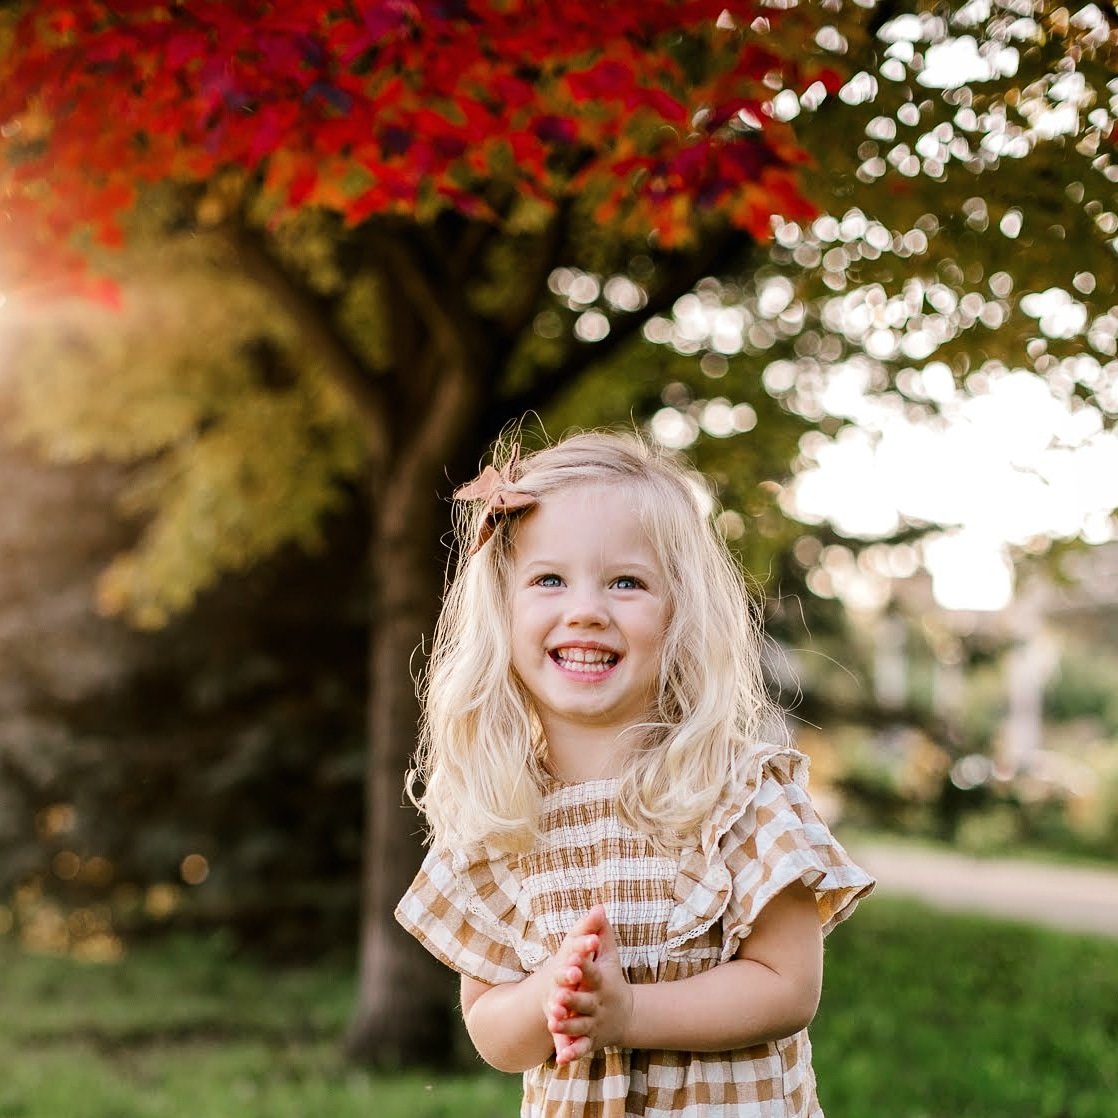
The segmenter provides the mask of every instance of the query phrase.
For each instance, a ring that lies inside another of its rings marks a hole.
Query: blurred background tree
[[[220,642],[218,679],[240,691],[243,726],[262,720],[245,711],[333,668],[368,631],[365,680],[340,679],[367,696],[360,996],[349,1041],[354,1054],[394,1063],[437,1057],[447,1048],[451,1001],[443,974],[391,924],[390,911],[418,862],[417,820],[399,804],[416,718],[411,652],[432,627],[445,565],[448,491],[473,473],[490,438],[531,410],[549,427],[637,420],[664,444],[688,448],[719,485],[723,528],[770,591],[773,631],[794,635],[800,586],[835,594],[835,530],[823,509],[811,534],[797,522],[795,477],[886,413],[934,423],[947,402],[1021,369],[1074,410],[1108,427],[1115,417],[1114,82],[1115,19],[1113,5],[845,3],[793,6],[683,1],[640,6],[480,4],[5,4],[0,29],[0,170],[6,219],[2,273],[13,429],[63,462],[107,461],[135,529],[100,579],[99,606],[153,631],[195,608],[195,648],[236,616],[246,571],[259,570],[260,602],[304,594],[299,549],[332,557],[309,600],[330,605],[283,628],[294,647],[269,657],[266,685],[244,669],[253,638]],[[252,783],[230,777],[282,758],[281,739],[322,733],[330,701],[312,688],[308,716],[225,751],[216,725],[213,756],[243,805]],[[899,514],[860,534],[906,540],[935,521]],[[167,653],[154,632],[131,647],[137,661]],[[838,611],[821,609],[815,631],[841,633]],[[332,773],[352,773],[353,753],[342,746]],[[334,638],[307,643],[319,623]]]

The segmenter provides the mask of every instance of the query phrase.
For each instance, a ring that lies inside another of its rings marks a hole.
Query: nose
[[[608,622],[608,614],[604,593],[597,587],[571,588],[566,603],[565,620],[568,625],[578,627],[604,627]]]

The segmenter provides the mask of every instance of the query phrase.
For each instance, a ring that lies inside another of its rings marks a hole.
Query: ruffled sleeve
[[[471,853],[430,850],[418,874],[394,911],[397,921],[441,962],[464,975],[492,985],[522,980],[528,971],[521,959],[527,914],[520,911],[523,895],[504,864]]]
[[[859,899],[871,891],[875,880],[854,863],[817,814],[806,791],[807,759],[801,754],[791,752],[774,755],[763,765],[755,793],[727,830],[719,845],[732,881],[731,899],[724,917],[724,957],[731,958],[767,903],[787,886],[798,880],[814,893],[824,935],[852,913]]]
[[[704,829],[699,846],[681,862],[680,924],[674,930],[673,945],[679,945],[699,936],[720,920],[722,928],[722,962],[733,957],[767,903],[791,883],[799,881],[814,893],[824,935],[852,913],[858,901],[872,890],[875,880],[854,863],[817,814],[806,791],[808,758],[796,750],[767,746],[758,751],[745,778],[727,791],[720,807]]]

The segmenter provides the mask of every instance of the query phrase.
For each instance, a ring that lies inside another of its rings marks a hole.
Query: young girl
[[[478,1053],[497,1069],[524,1072],[523,1116],[819,1118],[807,1028],[819,1002],[823,937],[873,885],[821,823],[804,791],[808,760],[784,744],[762,744],[780,723],[762,683],[759,636],[742,578],[709,517],[711,503],[698,477],[633,437],[590,432],[519,459],[518,450],[457,493],[465,558],[448,592],[426,676],[424,734],[408,787],[429,823],[431,850],[395,914],[404,927],[461,977],[462,1012]]]

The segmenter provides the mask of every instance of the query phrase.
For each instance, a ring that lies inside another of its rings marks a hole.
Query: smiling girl
[[[823,937],[872,886],[816,815],[805,790],[807,758],[785,744],[760,674],[760,638],[742,578],[712,522],[700,477],[631,436],[591,433],[572,437],[520,460],[517,450],[458,492],[464,559],[446,597],[426,680],[423,737],[409,787],[429,823],[431,850],[396,914],[403,926],[461,976],[462,1013],[477,1050],[493,1067],[524,1073],[523,1115],[819,1118],[807,1031],[820,997]]]

